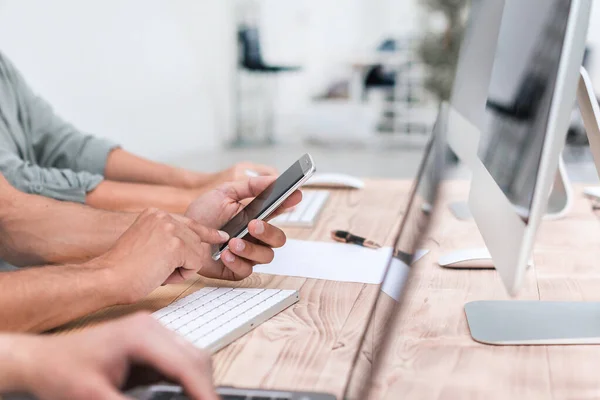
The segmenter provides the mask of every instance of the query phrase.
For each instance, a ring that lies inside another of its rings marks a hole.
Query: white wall
[[[303,111],[311,101],[312,97],[323,92],[332,82],[350,78],[350,63],[376,47],[385,38],[405,34],[419,30],[421,10],[416,0],[314,0],[264,0],[255,2],[260,6],[259,16],[261,31],[261,37],[265,58],[272,63],[299,65],[304,69],[298,74],[281,75],[278,82],[277,116],[276,133],[283,140],[298,133],[295,122],[303,116]]]
[[[211,149],[219,145],[222,135],[231,131],[231,74],[235,60],[232,19],[230,2],[221,0],[129,0],[125,1],[115,0],[1,0],[0,5],[0,49],[10,57],[36,91],[52,103],[60,114],[84,130],[119,141],[128,149],[155,159],[169,159],[181,153],[195,149]]]
[[[53,104],[58,113],[84,130],[119,141],[128,149],[152,158],[170,160],[185,152],[213,149],[225,142],[233,133],[233,72],[236,54],[235,30],[236,4],[245,4],[244,0],[0,0],[0,49],[12,59],[36,91]],[[283,138],[293,136],[297,120],[314,95],[323,91],[331,81],[349,77],[349,63],[356,54],[375,47],[383,37],[414,30],[419,23],[417,0],[345,0],[342,6],[338,0],[255,0],[265,58],[272,63],[297,64],[303,67],[302,73],[289,75],[279,79],[276,133]]]
[[[127,148],[146,156],[169,160],[184,152],[217,148],[232,134],[233,89],[232,76],[235,63],[235,0],[0,0],[0,49],[10,56],[34,88],[52,103],[60,114],[84,130],[119,141]],[[295,135],[295,123],[314,95],[324,90],[328,83],[349,74],[348,62],[354,54],[375,47],[383,37],[418,31],[423,23],[423,12],[418,0],[344,0],[343,4],[338,0],[256,0],[265,56],[270,62],[301,65],[304,71],[280,79],[277,106],[278,122],[276,132],[283,138]],[[591,71],[598,94],[600,90],[600,1],[595,0],[591,17],[589,41],[595,47]]]

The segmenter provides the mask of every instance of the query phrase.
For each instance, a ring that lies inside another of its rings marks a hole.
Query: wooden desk
[[[597,366],[600,359],[600,346],[488,346],[471,341],[463,309],[464,303],[474,300],[508,298],[496,271],[463,271],[443,269],[434,263],[438,253],[466,246],[477,247],[483,243],[473,221],[463,222],[454,219],[445,206],[436,233],[439,238],[439,248],[418,266],[409,297],[410,301],[405,304],[392,352],[394,360],[387,365],[384,375],[377,380],[382,398],[452,399],[600,399],[600,383]],[[528,271],[526,282],[518,297],[523,299],[600,301],[600,268],[597,261],[600,254],[600,226],[591,209],[591,204],[582,194],[582,185],[575,188],[575,204],[568,217],[557,221],[544,221],[539,230],[533,256],[535,267]],[[445,192],[444,200],[454,201],[466,198],[466,184],[454,182]]]
[[[92,315],[65,326],[65,330],[79,329],[87,325],[142,309],[153,311],[165,306],[175,300],[207,285],[280,288],[300,290],[300,302],[268,321],[214,355],[215,381],[220,385],[324,391],[341,396],[348,380],[351,367],[350,363],[357,350],[360,336],[365,329],[368,312],[378,290],[377,285],[370,285],[290,277],[255,274],[241,282],[213,281],[201,278],[181,284],[160,287],[146,299],[135,306],[115,307]],[[401,218],[410,188],[410,182],[380,180],[368,183],[366,190],[336,190],[329,200],[319,219],[319,224],[314,230],[297,228],[286,230],[289,237],[311,240],[329,240],[331,229],[346,229],[390,246],[394,230]]]
[[[497,347],[481,345],[471,340],[463,311],[464,302],[480,299],[504,299],[508,298],[496,271],[458,271],[440,268],[435,262],[439,252],[464,247],[481,246],[482,241],[473,222],[456,221],[444,207],[427,243],[431,252],[418,263],[396,332],[393,350],[382,375],[377,380],[378,398],[453,399],[546,399],[550,398],[569,399],[600,398],[600,380],[595,368],[600,360],[600,346],[563,346]],[[159,288],[145,300],[132,307],[115,307],[70,324],[65,329],[78,329],[85,325],[141,309],[155,310],[206,285],[221,285],[300,289],[301,301],[214,355],[215,377],[217,384],[253,387],[324,391],[341,396],[349,379],[350,363],[358,348],[358,339],[366,327],[367,313],[377,293],[377,286],[370,285],[256,274],[242,282],[232,283],[200,279]],[[519,299],[600,300],[600,268],[595,266],[596,255],[600,255],[600,225],[591,210],[590,203],[577,187],[574,209],[566,219],[542,223],[534,253],[535,268],[530,269]],[[370,181],[364,191],[338,190],[331,198],[315,230],[287,229],[289,237],[312,240],[329,240],[330,229],[347,229],[389,245],[395,228],[400,220],[410,188],[410,182]],[[455,181],[444,186],[444,201],[466,199],[467,183]],[[361,359],[368,366],[369,352],[365,351]]]

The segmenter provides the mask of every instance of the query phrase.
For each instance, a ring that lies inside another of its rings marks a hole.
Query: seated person
[[[223,184],[200,197],[191,204],[184,217],[156,210],[147,210],[139,215],[99,210],[69,202],[58,202],[44,197],[26,194],[13,189],[0,175],[0,258],[18,266],[59,264],[0,273],[0,331],[23,331],[38,332],[50,329],[87,314],[114,305],[133,303],[143,298],[160,285],[182,281],[198,273],[204,276],[217,279],[238,280],[250,276],[254,265],[272,262],[274,255],[272,248],[283,246],[286,239],[283,231],[263,221],[250,221],[249,230],[253,240],[229,239],[226,234],[216,230],[243,208],[241,201],[254,197],[274,181],[275,177],[255,177],[247,180]],[[212,260],[210,245],[228,241],[231,248],[223,253],[219,261]],[[297,191],[283,203],[279,212],[298,203],[302,196]]]
[[[152,317],[140,314],[128,317],[75,333],[56,336],[40,336],[20,334],[0,334],[0,393],[29,393],[42,400],[77,399],[125,399],[119,391],[125,383],[134,383],[134,376],[139,375],[142,384],[148,384],[142,380],[153,375],[158,378],[163,376],[182,385],[190,399],[205,400],[218,400],[212,381],[212,373],[209,355],[173,332],[163,327]],[[140,367],[146,367],[142,374]]]
[[[276,171],[270,167],[247,163],[238,164],[226,170],[211,175],[172,167],[138,157],[120,148],[112,142],[84,134],[58,117],[44,100],[33,93],[17,70],[4,55],[0,52],[0,172],[16,188],[27,193],[38,194],[56,199],[83,203],[99,208],[115,210],[139,210],[149,207],[157,207],[167,211],[182,213],[198,195],[224,182],[247,178],[245,173],[248,168],[262,175],[275,175]]]

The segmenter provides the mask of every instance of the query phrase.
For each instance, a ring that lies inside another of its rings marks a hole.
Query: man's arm
[[[179,283],[195,275],[210,256],[210,251],[205,248],[204,243],[208,246],[225,242],[229,237],[222,232],[204,227],[193,221],[182,217],[177,218],[158,210],[148,210],[138,216],[132,225],[107,252],[83,264],[75,265],[33,267],[16,271],[0,273],[0,331],[42,331],[59,326],[74,319],[109,306],[136,303],[162,284],[169,283]]]
[[[141,183],[170,186],[185,189],[190,189],[197,195],[205,192],[223,183],[248,179],[248,173],[267,176],[272,175],[277,175],[277,170],[269,166],[247,162],[238,163],[224,170],[213,173],[202,173],[174,167],[142,158],[122,149],[116,149],[109,154],[104,173],[106,179],[120,182]]]
[[[179,168],[156,162],[137,156],[123,149],[116,149],[109,154],[107,161],[104,174],[106,179],[121,182],[140,183],[169,186],[188,189],[195,189],[210,181],[212,174],[202,173]]]
[[[93,190],[86,195],[85,203],[93,207],[109,210],[117,210],[134,212],[138,212],[146,208],[152,207],[175,213],[183,214],[192,201],[201,193],[198,191],[188,190],[169,186],[121,182],[104,180]]]
[[[104,308],[121,303],[117,290],[118,286],[111,281],[112,276],[104,268],[82,265],[32,267],[16,271],[0,272],[0,303],[2,307],[0,314],[0,330],[7,331],[41,332],[61,325],[74,319]]]
[[[128,229],[136,218],[136,214],[109,212],[73,203],[61,202],[39,196],[30,195],[14,189],[0,174],[0,247],[0,258],[15,265],[22,266],[81,261],[95,257],[109,249],[124,231]]]
[[[106,180],[100,175],[94,175],[84,171],[78,172],[53,168],[46,168],[23,161],[19,156],[7,151],[0,136],[0,172],[14,187],[23,192],[31,194],[37,194],[53,199],[82,203],[106,210],[139,211],[149,207],[159,208],[172,212],[183,213],[189,205],[202,191],[198,190],[184,189],[167,186],[119,182]],[[67,209],[72,209],[71,204]]]

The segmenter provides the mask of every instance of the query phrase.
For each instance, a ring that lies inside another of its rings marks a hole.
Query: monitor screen
[[[489,172],[510,201],[519,209],[524,217],[529,215],[550,114],[551,105],[557,77],[571,2],[567,0],[507,0],[503,12],[486,104],[484,123],[479,150],[479,155]]]

